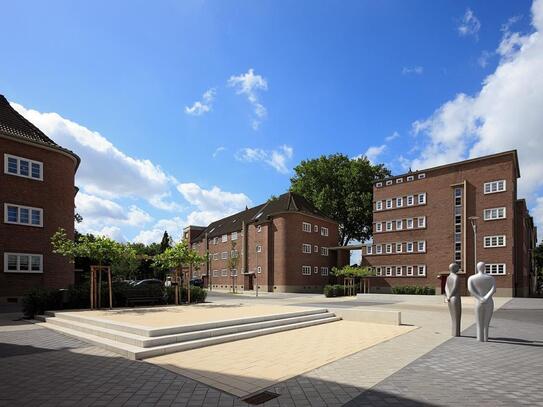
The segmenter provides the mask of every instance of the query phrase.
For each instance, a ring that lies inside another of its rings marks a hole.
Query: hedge
[[[345,296],[347,290],[346,290],[344,285],[337,284],[335,285],[326,285],[324,288],[324,293],[325,297],[336,297]],[[356,293],[358,288],[355,284],[355,291]]]
[[[404,286],[400,286],[392,287],[392,293],[395,294],[419,295],[435,295],[435,288],[427,286],[411,286],[408,285]]]

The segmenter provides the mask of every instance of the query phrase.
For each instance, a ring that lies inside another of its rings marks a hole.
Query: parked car
[[[199,278],[193,278],[190,280],[190,284],[191,286],[202,287],[203,289],[204,284],[203,279]]]
[[[156,279],[145,279],[133,283],[128,289],[126,295],[126,301],[128,305],[136,303],[164,303],[164,296],[163,281]]]

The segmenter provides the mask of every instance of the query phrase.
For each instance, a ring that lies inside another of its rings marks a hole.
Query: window
[[[304,222],[303,223],[303,231],[306,232],[311,233],[312,228],[310,223]]]
[[[262,271],[262,267],[261,266],[257,266],[256,269],[256,271],[259,275]]]
[[[407,206],[413,206],[414,204],[414,197],[413,195],[409,195],[408,197],[407,195]]]
[[[397,184],[402,183],[403,183],[403,178],[397,178],[396,181]]]
[[[43,164],[44,163],[15,156],[4,154],[4,162],[5,166],[4,171],[7,174],[19,176],[42,181],[43,179]]]
[[[387,180],[386,183],[387,187],[389,185],[392,185],[392,180]]]
[[[376,254],[382,254],[382,245],[376,245]]]
[[[302,266],[302,274],[305,275],[311,275],[311,266]]]
[[[367,253],[365,254],[370,255],[372,254],[372,247],[373,246],[370,245],[366,246],[366,251]]]
[[[413,242],[407,242],[406,245],[406,252],[411,253],[413,253]]]
[[[228,270],[226,269],[222,269],[221,272],[221,276],[228,276]]]
[[[402,266],[396,266],[395,275],[398,276],[402,276]]]
[[[397,199],[396,197],[396,207],[402,207],[403,205],[403,199],[402,197],[398,197]]]
[[[325,247],[321,247],[321,255],[324,256],[328,256],[329,254],[329,249]]]
[[[37,227],[43,227],[43,211],[41,208],[37,208],[22,206],[11,204],[5,204],[4,207],[5,211],[4,222],[12,224],[25,225]]]
[[[420,276],[425,276],[426,274],[426,266],[424,265],[421,265],[417,266],[417,275]]]
[[[329,271],[328,267],[321,267],[321,275],[323,276],[327,276],[329,275]]]
[[[226,260],[228,257],[228,252],[222,252],[221,254],[221,258],[222,260]]]
[[[382,271],[381,267],[377,267],[376,270],[376,274],[377,276],[381,276],[382,275]]]
[[[227,234],[223,234],[222,237],[221,241],[223,242],[227,242],[228,240],[228,236]]]
[[[426,177],[425,173],[422,173],[418,174],[418,179],[424,179]]]
[[[484,239],[484,247],[486,248],[499,247],[505,247],[506,245],[506,236],[504,235],[498,235],[494,236],[485,236]]]
[[[318,266],[314,266],[314,273],[317,274],[318,274],[319,270],[319,267]]]
[[[386,202],[386,209],[391,209],[392,207],[392,199],[387,199]]]
[[[418,228],[425,228],[426,226],[426,217],[422,216],[424,217],[418,217]]]
[[[374,185],[378,188],[381,187],[382,187],[382,182],[379,182]]]
[[[231,237],[231,239],[232,241],[237,240],[238,236],[237,237],[237,232],[232,232]]]
[[[303,244],[302,247],[302,252],[304,253],[311,254],[311,245],[309,244]]]
[[[485,269],[485,273],[489,274],[498,275],[505,275],[506,273],[506,264],[502,263],[498,263],[500,264],[486,264]]]
[[[413,218],[407,218],[406,221],[406,225],[407,229],[413,229]]]
[[[237,276],[237,269],[232,269],[231,272],[231,276]]]
[[[392,252],[392,244],[387,244],[385,245],[386,249],[386,253],[388,254],[391,254]]]
[[[425,204],[426,202],[426,193],[422,193],[418,194],[418,204]]]
[[[506,217],[506,209],[505,207],[501,207],[499,208],[495,208],[485,209],[484,212],[484,220],[490,220],[505,219]]]
[[[396,243],[396,253],[402,253],[402,246],[403,246],[401,242],[400,243]]]
[[[262,252],[262,245],[257,245],[256,248],[256,252],[258,253]]]
[[[392,221],[387,221],[386,224],[386,231],[392,231]]]
[[[318,233],[319,229],[318,225],[314,225],[314,232],[317,233]]]
[[[417,251],[420,252],[425,252],[426,250],[426,248],[425,241],[419,241],[417,247]]]
[[[408,176],[407,179],[408,183],[409,182],[414,180],[414,176]]]
[[[39,254],[11,253],[4,253],[4,272],[23,273],[43,273],[43,256]]]
[[[378,211],[382,210],[382,201],[376,201],[376,210]]]
[[[230,255],[232,259],[233,258],[238,258],[238,251],[236,250],[232,250]]]
[[[382,224],[381,222],[377,222],[376,225],[376,232],[382,232]]]
[[[218,244],[218,237],[214,237],[213,239],[213,243],[214,245]]]
[[[218,253],[214,253],[213,256],[213,260],[217,260],[219,259],[219,255]]]
[[[318,253],[319,252],[319,248],[318,245],[314,245],[314,253]]]
[[[413,276],[413,266],[406,266],[406,275],[409,276]]]
[[[385,268],[386,270],[386,276],[392,276],[392,268],[389,266]]]
[[[213,277],[219,277],[219,270],[213,270]]]
[[[262,226],[260,225],[258,225],[256,229],[259,234],[262,230]]]
[[[484,194],[489,194],[506,191],[506,180],[499,180],[497,181],[493,181],[484,183]]]
[[[321,227],[321,236],[327,236],[329,235],[329,231],[327,227]]]
[[[403,222],[400,218],[400,220],[396,220],[396,230],[402,230],[403,228]]]

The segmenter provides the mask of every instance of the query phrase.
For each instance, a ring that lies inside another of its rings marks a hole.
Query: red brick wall
[[[27,289],[37,286],[64,288],[73,283],[74,276],[73,265],[64,258],[51,252],[50,238],[59,227],[64,228],[72,239],[74,232],[74,190],[75,160],[61,153],[21,143],[0,137],[0,201],[2,208],[2,220],[0,224],[0,298],[22,296]],[[43,274],[4,273],[4,252],[30,253],[43,254]],[[43,209],[43,228],[8,224],[4,223],[4,203],[10,203],[41,208]],[[4,153],[43,162],[43,182],[26,178],[4,174]]]

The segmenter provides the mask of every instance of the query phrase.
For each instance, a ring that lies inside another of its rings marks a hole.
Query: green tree
[[[390,175],[390,171],[382,164],[372,165],[366,157],[352,159],[340,153],[309,160],[304,160],[294,168],[295,174],[291,179],[291,185],[290,190],[303,196],[316,206],[324,214],[340,223],[340,239],[338,243],[342,245],[348,244],[352,240],[364,241],[372,236],[372,216],[373,182]]]
[[[172,240],[167,231],[165,231],[162,238],[160,245],[160,253],[162,253],[168,248],[172,246]]]

